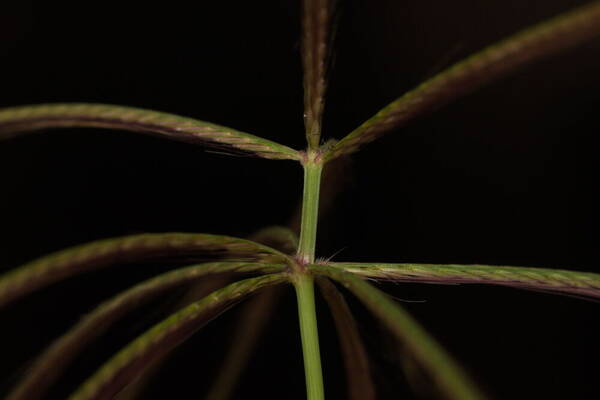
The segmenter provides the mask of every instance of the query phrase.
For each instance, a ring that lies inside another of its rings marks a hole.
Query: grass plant
[[[55,253],[10,270],[0,277],[0,306],[7,307],[32,292],[73,276],[111,266],[160,259],[200,259],[204,260],[144,281],[100,305],[43,352],[9,393],[8,400],[41,399],[72,359],[131,310],[180,286],[200,283],[207,275],[229,274],[223,287],[199,299],[193,299],[119,351],[72,393],[71,400],[112,398],[134,387],[136,380],[174,349],[236,302],[269,287],[292,285],[296,293],[304,359],[307,399],[320,400],[325,396],[315,298],[315,286],[321,290],[333,316],[345,361],[349,396],[353,399],[375,399],[377,391],[369,367],[369,360],[354,318],[340,286],[354,295],[397,338],[433,383],[441,398],[463,400],[488,398],[484,392],[442,346],[396,302],[374,284],[381,281],[447,284],[498,285],[591,299],[600,299],[600,275],[587,272],[514,266],[355,262],[338,262],[317,258],[318,220],[333,196],[331,188],[322,188],[322,174],[379,137],[529,63],[537,61],[600,35],[600,2],[595,1],[524,30],[453,65],[399,97],[340,140],[323,137],[322,124],[336,6],[333,0],[304,0],[303,5],[302,63],[304,74],[304,113],[306,148],[299,150],[238,130],[172,114],[117,105],[70,103],[17,106],[0,110],[0,140],[31,132],[65,128],[104,128],[138,132],[209,147],[224,153],[297,163],[304,169],[304,182],[298,229],[277,226],[259,232],[251,239],[200,233],[143,234],[97,241]],[[250,352],[261,325],[277,296],[270,296],[250,304],[244,312],[255,317],[241,323],[249,328],[248,344],[234,347],[207,398],[231,399],[235,382]]]

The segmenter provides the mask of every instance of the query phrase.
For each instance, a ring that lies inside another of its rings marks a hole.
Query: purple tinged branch
[[[573,295],[585,298],[593,298],[600,299],[600,274],[556,269],[504,266],[473,265],[413,264],[358,263],[329,263],[328,265],[344,270],[369,279],[419,283],[440,284],[484,284],[504,286],[551,293]]]
[[[531,62],[575,46],[600,34],[600,2],[596,1],[589,4],[529,28],[483,50],[454,65],[408,92],[388,105],[341,140],[325,156],[327,161],[344,154],[349,154],[357,151],[364,145],[376,139],[388,131],[402,127],[416,118],[440,107],[445,104],[477,89],[485,84],[502,77]]]
[[[33,291],[77,274],[112,265],[167,257],[172,259],[210,257],[214,259],[225,257],[232,261],[291,262],[289,257],[271,248],[243,239],[218,235],[183,233],[160,233],[158,234],[142,234],[102,240],[78,246],[40,258],[0,276],[0,307]]]
[[[310,149],[317,149],[319,145],[321,132],[321,123],[324,104],[324,97],[327,84],[326,79],[330,39],[330,33],[333,11],[333,0],[304,0],[302,24],[303,29],[302,48],[304,79],[304,115],[307,141]]]
[[[98,104],[74,103],[70,104],[52,104],[17,107],[0,110],[0,140],[22,133],[51,128],[65,128],[84,127],[118,129],[150,134],[186,142],[224,149],[239,153],[273,159],[299,160],[299,156],[297,151],[277,143],[229,128],[193,119],[160,112],[129,107]]]

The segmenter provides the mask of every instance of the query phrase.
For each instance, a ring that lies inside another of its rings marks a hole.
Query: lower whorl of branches
[[[186,233],[149,233],[101,240],[78,246],[40,258],[0,276],[0,307],[35,290],[72,276],[103,267],[130,262],[136,262],[165,257],[170,259],[208,257],[214,259],[226,257],[230,260],[273,262],[286,262],[288,257],[273,249],[248,240],[219,235]]]
[[[225,262],[219,262],[191,266],[168,272],[139,284],[106,301],[86,316],[66,333],[51,344],[36,360],[23,379],[8,396],[6,400],[24,400],[42,398],[46,390],[56,379],[78,353],[88,344],[108,330],[115,322],[132,310],[176,287],[195,282],[208,275],[231,273],[249,273],[254,272],[265,273],[281,271],[285,266],[261,264]]]
[[[133,341],[108,361],[71,396],[69,400],[94,400],[110,398],[136,377],[146,364],[164,355],[183,342],[203,326],[242,298],[264,288],[280,284],[288,280],[288,275],[280,273],[242,280],[229,285],[186,307],[167,318],[150,329]]]

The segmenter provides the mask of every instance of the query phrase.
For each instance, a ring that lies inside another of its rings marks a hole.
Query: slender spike
[[[332,314],[340,342],[341,351],[343,355],[349,396],[350,400],[368,400],[376,398],[375,386],[371,376],[370,371],[368,356],[359,333],[357,324],[343,295],[327,278],[318,278],[316,281],[329,307]]]
[[[202,280],[196,283],[192,283],[188,291],[174,304],[165,305],[161,311],[161,316],[167,316],[195,302],[200,300],[216,290],[223,288],[232,282],[232,278],[231,274],[222,274],[214,276],[211,276],[210,279]],[[115,396],[113,400],[127,400],[142,399],[148,387],[157,377],[160,372],[162,365],[170,355],[166,354],[161,357],[156,358],[150,363],[146,363],[139,372],[137,378],[129,383]]]
[[[229,348],[224,358],[218,374],[205,398],[207,400],[227,400],[232,398],[237,384],[242,373],[249,361],[252,353],[258,342],[260,336],[263,332],[271,318],[281,294],[280,288],[272,288],[272,289],[258,295],[252,299],[245,305],[233,337]]]
[[[207,400],[225,400],[231,398],[241,375],[249,361],[252,353],[258,342],[260,336],[266,327],[267,323],[272,317],[276,304],[281,295],[279,288],[275,288],[257,296],[244,305],[244,309],[237,324],[238,328],[235,332],[227,353],[223,358],[223,363],[206,397]],[[298,246],[298,236],[288,228],[281,226],[270,226],[253,233],[249,239],[274,248],[286,254],[294,254]]]
[[[318,149],[320,142],[322,113],[323,113],[325,91],[327,86],[326,77],[331,36],[330,30],[332,23],[334,0],[303,0],[303,6],[302,25],[303,29],[302,44],[302,49],[304,77],[304,116],[307,141],[310,149]]]
[[[80,351],[87,344],[103,334],[119,319],[135,308],[178,286],[191,283],[203,277],[213,274],[258,272],[265,273],[281,271],[285,266],[263,264],[219,262],[191,266],[166,273],[141,283],[103,303],[84,318],[65,334],[51,344],[35,361],[32,367],[13,391],[8,395],[7,400],[23,400],[43,398],[47,389]]]
[[[109,399],[117,393],[129,382],[134,379],[147,363],[167,353],[187,339],[204,325],[221,313],[235,302],[248,295],[261,289],[283,283],[288,280],[287,275],[281,273],[247,279],[231,284],[190,305],[170,316],[150,329],[133,341],[103,365],[96,373],[80,386],[76,392],[70,396],[68,400],[76,400]]]
[[[225,398],[227,394],[235,385],[241,371],[239,371],[248,360],[251,351],[261,332],[261,321],[268,319],[272,311],[276,296],[269,292],[260,295],[245,306],[249,315],[244,312],[239,323],[239,328],[236,332],[236,336],[241,336],[233,340],[233,345],[224,358],[224,365],[220,370],[219,375],[209,393],[215,393],[216,398]],[[296,234],[289,229],[281,226],[270,226],[253,233],[248,239],[276,249],[286,254],[294,254],[297,248],[298,240]],[[154,375],[160,367],[162,359],[156,359],[151,365],[147,365],[141,373],[140,379],[133,382],[118,394],[118,400],[137,399],[147,383],[151,381]],[[206,295],[199,296],[196,292],[205,293],[205,285],[210,282],[200,282],[191,287],[182,301],[173,307],[173,311],[188,305]],[[229,283],[224,276],[225,282]]]
[[[155,233],[128,236],[97,241],[67,249],[41,258],[8,272],[0,277],[0,307],[32,291],[80,273],[120,263],[146,260],[161,256],[175,257],[180,256],[197,256],[204,253],[240,258],[246,261],[258,261],[280,263],[290,259],[285,255],[273,249],[247,240],[218,235],[183,233]]]
[[[299,160],[298,152],[283,145],[229,128],[189,118],[161,112],[123,106],[81,103],[67,103],[63,104],[47,104],[15,107],[0,110],[0,140],[22,133],[51,128],[89,127],[118,129],[152,134],[170,139],[207,145],[236,154],[246,154],[271,159],[280,159]]]
[[[358,151],[360,147],[376,139],[388,131],[401,127],[413,119],[478,88],[484,84],[501,77],[525,64],[574,46],[593,37],[600,35],[600,2],[596,1],[589,4],[529,28],[494,45],[490,46],[454,65],[408,92],[388,105],[337,143],[324,157],[327,161],[344,154],[348,154]]]
[[[403,264],[359,263],[329,263],[330,266],[368,278],[375,279],[423,283],[446,284],[484,284],[499,285],[531,290],[541,290],[556,294],[568,294],[592,298],[600,298],[600,274],[554,269],[502,266],[477,265]]]
[[[319,265],[311,265],[310,269],[313,273],[330,278],[338,282],[349,290],[355,295],[401,340],[405,343],[408,349],[424,369],[437,384],[439,388],[449,398],[459,400],[466,400],[485,399],[484,395],[480,392],[463,371],[436,341],[401,307],[390,299],[386,294],[353,274],[334,267]]]

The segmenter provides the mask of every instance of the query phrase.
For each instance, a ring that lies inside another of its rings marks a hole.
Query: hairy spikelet
[[[304,115],[307,141],[310,149],[314,149],[319,146],[321,131],[321,124],[326,86],[326,77],[330,48],[333,12],[335,0],[304,0],[302,22],[303,31],[302,44],[302,56],[304,76]]]
[[[540,290],[558,294],[569,294],[586,297],[600,298],[600,274],[554,269],[522,267],[475,265],[404,264],[356,263],[330,263],[330,265],[361,276],[375,279],[425,283],[452,284],[458,283],[487,284],[507,286],[525,289]]]
[[[202,144],[218,148],[231,153],[252,155],[270,159],[284,159],[295,160],[299,159],[298,152],[283,145],[229,128],[189,118],[161,112],[123,106],[80,103],[68,103],[64,104],[48,104],[17,107],[0,110],[0,140],[21,133],[50,128],[79,127],[111,128],[151,134],[180,141]]]
[[[285,274],[273,274],[260,277],[247,279],[231,284],[188,306],[167,318],[137,338],[108,361],[73,394],[68,399],[75,400],[109,399],[129,382],[137,376],[137,372],[143,369],[145,364],[150,362],[154,359],[162,356],[183,342],[204,325],[219,314],[228,306],[245,296],[264,288],[282,283],[288,279]]]
[[[281,265],[275,265],[251,263],[217,262],[187,267],[166,273],[141,283],[103,303],[86,316],[65,334],[51,344],[45,352],[38,357],[23,379],[12,392],[8,395],[7,400],[24,400],[43,397],[47,389],[80,351],[87,344],[104,333],[119,319],[130,311],[176,287],[194,282],[201,278],[213,274],[258,272],[265,273],[280,271],[285,267]]]
[[[78,246],[43,257],[13,270],[0,277],[0,306],[37,289],[73,275],[102,267],[125,262],[141,261],[163,256],[172,258],[183,257],[193,257],[205,253],[217,256],[235,257],[251,260],[270,262],[286,262],[288,257],[271,248],[247,240],[218,235],[183,233],[161,233],[157,234],[144,234],[101,240]]]
[[[356,152],[362,146],[376,139],[387,131],[401,127],[413,119],[465,94],[530,62],[573,46],[587,39],[600,35],[600,2],[596,1],[588,5],[527,29],[494,45],[490,46],[458,63],[423,83],[388,105],[337,143],[324,157],[329,160],[344,154]]]

